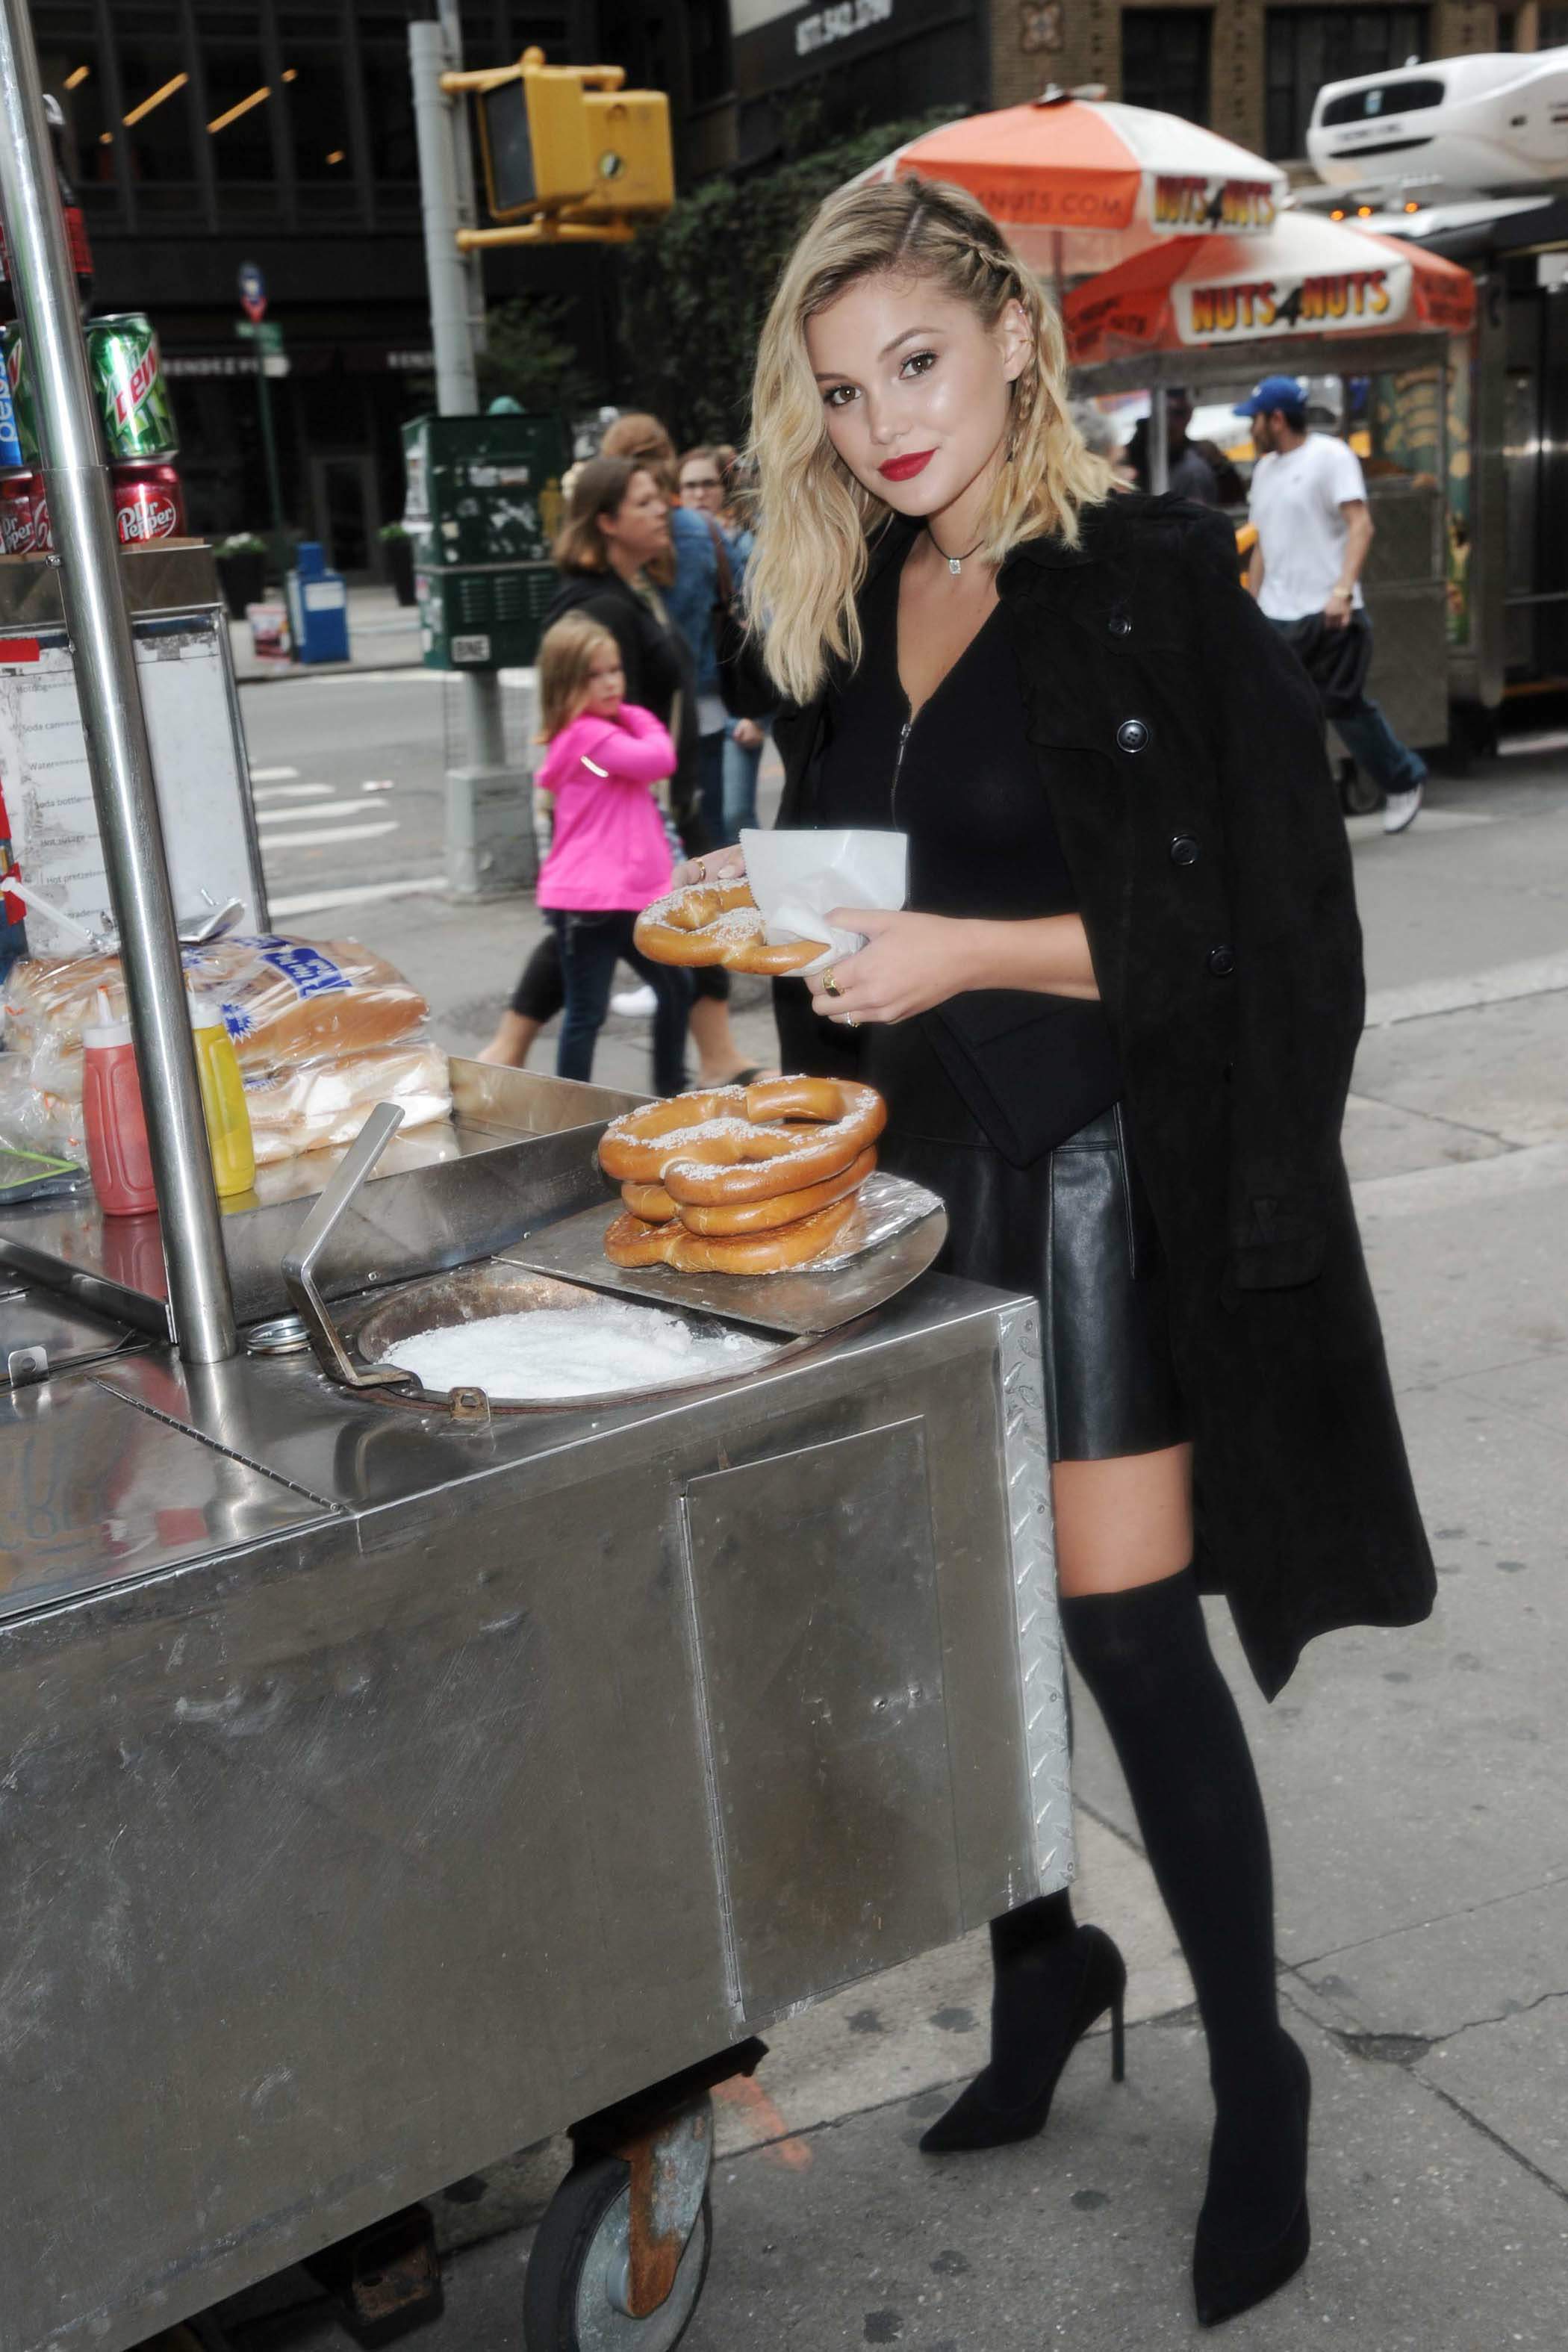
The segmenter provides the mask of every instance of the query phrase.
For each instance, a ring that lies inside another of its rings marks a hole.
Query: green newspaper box
[[[426,666],[441,669],[526,667],[535,659],[542,619],[556,589],[551,550],[562,513],[561,480],[571,460],[566,428],[559,416],[496,415],[430,416],[412,420],[403,427],[405,466],[405,526],[410,535]]]

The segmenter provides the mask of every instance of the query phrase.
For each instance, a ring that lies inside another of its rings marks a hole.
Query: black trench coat
[[[1340,1148],[1341,1123],[1364,1008],[1360,936],[1349,853],[1312,688],[1298,661],[1238,584],[1234,537],[1222,517],[1177,499],[1120,494],[1085,514],[1079,548],[1046,537],[1015,550],[998,577],[1041,776],[1079,896],[1098,982],[1124,1071],[1126,1113],[1169,1265],[1173,1347],[1194,1433],[1198,1577],[1228,1598],[1249,1664],[1268,1697],[1279,1694],[1309,1638],[1342,1625],[1414,1623],[1431,1612],[1435,1576],[1406,1461]],[[778,719],[786,781],[779,824],[811,824],[814,762],[825,733],[826,694]],[[775,991],[786,1068],[843,1069],[850,1040],[814,1017],[798,982]],[[876,568],[907,545],[908,526],[894,523],[872,552]]]

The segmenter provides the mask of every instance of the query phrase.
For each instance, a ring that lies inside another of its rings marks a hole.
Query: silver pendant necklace
[[[946,563],[951,574],[955,577],[960,576],[963,564],[973,557],[984,544],[984,541],[977,542],[971,549],[957,556],[944,554],[927,525],[928,536],[936,551]]]

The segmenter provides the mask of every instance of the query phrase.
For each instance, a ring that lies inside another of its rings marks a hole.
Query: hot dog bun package
[[[429,1011],[425,1000],[391,963],[357,941],[316,941],[270,934],[231,935],[181,950],[189,988],[219,1006],[244,1077],[258,1165],[353,1138],[377,1100],[401,1102],[406,1128],[447,1116],[451,1107],[446,1055],[420,1032]],[[97,992],[106,992],[113,1020],[126,1018],[125,993],[118,954],[29,959],[15,966],[4,984],[8,1052],[0,1063],[0,1131],[80,1155],[83,1029],[97,1018]]]

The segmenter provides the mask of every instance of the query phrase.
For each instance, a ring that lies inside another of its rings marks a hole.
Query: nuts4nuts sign
[[[1284,333],[1348,331],[1391,326],[1403,316],[1409,301],[1410,274],[1407,264],[1304,276],[1259,276],[1210,284],[1180,282],[1173,289],[1178,332],[1182,343],[1230,343]]]

